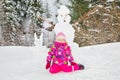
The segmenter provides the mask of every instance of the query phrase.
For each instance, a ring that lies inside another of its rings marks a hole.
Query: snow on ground
[[[120,80],[120,43],[108,43],[110,44],[106,44],[91,46],[78,48],[74,48],[73,55],[75,59],[76,62],[80,63],[85,65],[85,70],[72,72],[68,73],[61,72],[57,74],[50,74],[45,68],[45,60],[47,55],[48,49],[45,47],[39,45],[34,47],[18,47],[13,46],[5,47],[0,47],[0,80]]]
[[[118,43],[113,43],[98,45],[91,46],[85,47],[81,47],[79,48],[75,46],[72,46],[73,54],[75,61],[84,65],[85,65],[85,70],[66,73],[61,72],[57,74],[51,74],[45,69],[46,59],[47,54],[48,50],[46,47],[41,46],[41,44],[39,40],[35,40],[38,42],[34,43],[38,45],[34,47],[24,47],[16,46],[0,47],[0,80],[120,80],[120,42]],[[50,13],[54,14],[53,18],[55,18],[56,13],[56,9],[55,4],[53,6],[53,4],[55,0],[50,0],[52,1],[47,0],[45,1],[49,1],[49,6],[51,6]],[[64,2],[63,4],[68,3],[65,1],[61,0],[59,0]]]

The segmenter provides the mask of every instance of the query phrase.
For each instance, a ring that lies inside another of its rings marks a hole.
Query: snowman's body
[[[65,34],[66,38],[66,40],[69,44],[73,42],[74,36],[74,30],[71,25],[64,23],[60,24],[62,23],[57,23],[55,27],[55,34],[59,34],[57,33],[62,32]]]
[[[61,5],[59,10],[58,8],[58,17],[57,15],[58,22],[55,26],[54,31],[55,29],[55,34],[60,33],[58,32],[63,32],[64,33],[66,37],[66,42],[67,40],[68,44],[71,44],[73,42],[74,36],[74,32],[75,32],[71,24],[70,25],[71,18],[69,14],[69,12],[70,12],[68,8],[62,5],[62,7]]]

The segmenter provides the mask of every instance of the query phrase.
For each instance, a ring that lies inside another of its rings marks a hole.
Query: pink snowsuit
[[[67,43],[63,43],[55,41],[53,45],[48,53],[47,60],[46,58],[47,63],[52,63],[52,65],[50,67],[49,72],[52,73],[56,73],[61,71],[68,72],[75,71],[76,70],[80,70],[80,69],[78,64],[72,65],[71,64],[69,65],[67,64],[73,62],[74,60],[71,54],[71,50],[69,45]]]

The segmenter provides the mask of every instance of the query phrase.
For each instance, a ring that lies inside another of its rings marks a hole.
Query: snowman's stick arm
[[[54,25],[53,22],[41,16],[40,16],[37,18],[47,22],[52,25]]]
[[[39,16],[38,19],[48,22],[50,25],[51,23],[51,26],[47,28],[45,28],[46,30],[51,31],[54,29],[55,25],[53,22],[41,16]]]

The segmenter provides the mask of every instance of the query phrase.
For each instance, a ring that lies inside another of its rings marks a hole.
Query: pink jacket
[[[51,62],[51,60],[53,64],[59,64],[57,65],[66,64],[69,62],[72,62],[73,60],[73,56],[72,58],[70,46],[66,43],[57,42],[55,41],[52,47],[51,47],[49,52],[48,53],[47,60],[46,58],[47,62]]]

